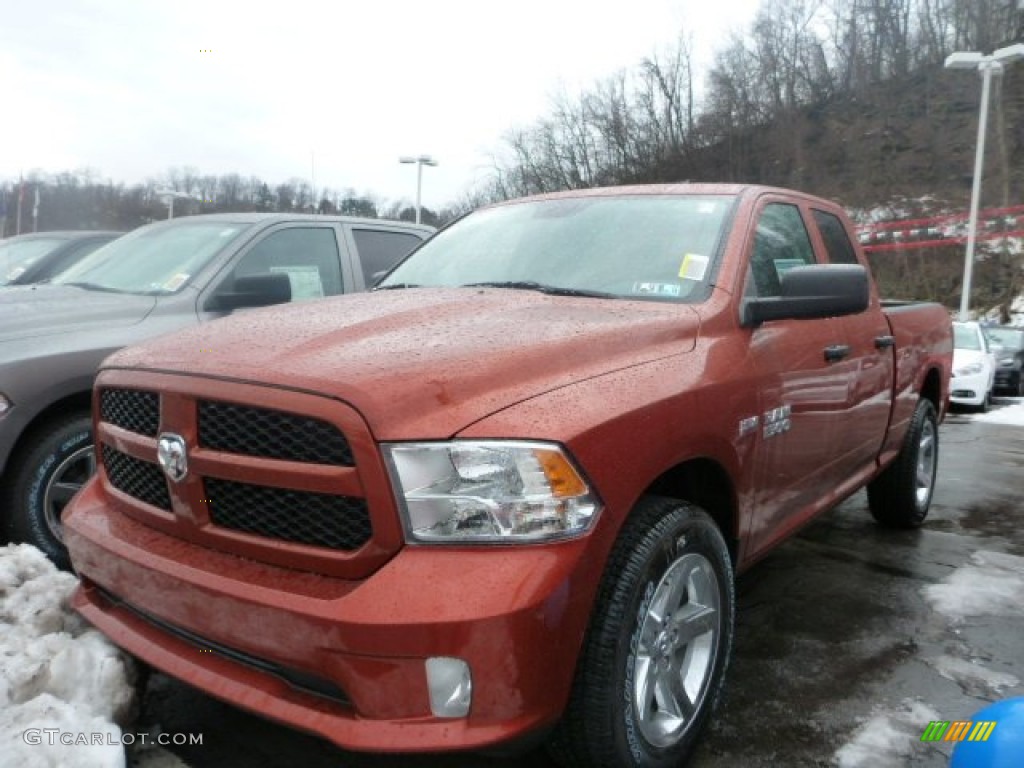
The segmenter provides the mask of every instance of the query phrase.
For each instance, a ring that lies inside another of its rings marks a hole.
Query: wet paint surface
[[[993,700],[1024,695],[1024,605],[1007,597],[1024,582],[1024,430],[1018,426],[980,422],[968,415],[952,414],[940,430],[940,475],[932,510],[922,530],[890,531],[879,528],[869,515],[862,492],[818,520],[739,579],[736,645],[722,703],[691,765],[700,768],[735,766],[947,766],[951,744],[919,741],[930,719],[964,720]],[[323,741],[268,722],[210,698],[162,675],[151,678],[142,715],[142,728],[204,733],[203,746],[171,749],[191,766],[368,766],[542,768],[554,765],[540,749],[514,759],[480,755],[408,756],[361,755],[342,752]],[[993,412],[1010,407],[1011,400],[1000,400]]]

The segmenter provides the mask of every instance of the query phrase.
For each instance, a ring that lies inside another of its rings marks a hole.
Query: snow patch
[[[924,596],[934,610],[956,621],[973,616],[987,615],[1024,616],[1024,557],[982,550],[972,554],[970,563],[957,569],[941,583],[925,586],[923,590]]]
[[[939,714],[921,702],[905,698],[898,709],[879,709],[865,722],[855,730],[849,741],[836,751],[832,759],[841,768],[900,768],[906,765],[907,759],[920,744],[920,736],[930,721],[941,719]]]
[[[1012,674],[1002,673],[988,668],[979,663],[949,656],[940,656],[926,660],[942,676],[960,685],[968,694],[981,696],[991,691],[997,692],[1003,688],[1011,688],[1019,685],[1020,680]]]
[[[118,768],[124,765],[124,749],[120,746],[121,728],[133,712],[136,701],[134,683],[136,671],[133,661],[71,611],[68,602],[78,582],[74,576],[60,571],[36,548],[23,544],[0,547],[0,754],[4,765]],[[43,728],[85,735],[96,743],[64,745],[57,737],[52,745]],[[36,728],[41,735],[40,744],[27,743],[26,732]]]
[[[1018,398],[1013,398],[1011,405],[1002,407],[992,410],[987,413],[974,415],[971,420],[987,423],[1014,426],[1024,426],[1024,399]]]

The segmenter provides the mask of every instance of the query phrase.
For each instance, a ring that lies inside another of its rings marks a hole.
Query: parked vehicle
[[[59,564],[68,564],[61,539],[60,514],[66,503],[95,469],[90,417],[90,391],[99,361],[120,347],[231,313],[235,310],[362,290],[369,285],[369,275],[388,269],[433,232],[432,228],[398,222],[342,217],[275,214],[222,214],[186,217],[143,227],[91,254],[48,284],[6,288],[0,292],[0,520],[9,540],[34,543]],[[197,347],[195,356],[221,354]]]
[[[996,359],[979,324],[975,322],[953,322],[954,334],[953,377],[951,383],[951,403],[967,406],[983,412],[987,411],[990,405],[995,381]]]
[[[105,231],[54,231],[22,235],[0,240],[0,287],[7,285],[25,285],[51,279],[100,247],[121,236],[121,232]]]
[[[1008,326],[983,326],[982,331],[991,347],[996,359],[994,389],[1024,398],[1024,328],[1016,328]]]
[[[728,185],[676,185],[567,192],[480,209],[443,231],[401,263],[374,292],[230,318],[121,351],[103,363],[93,397],[102,471],[68,506],[64,529],[80,582],[73,605],[113,640],[155,667],[229,701],[354,749],[403,752],[484,748],[552,733],[552,750],[569,765],[675,766],[690,752],[718,697],[731,651],[735,608],[734,577],[814,517],[866,485],[871,512],[885,526],[918,527],[929,510],[951,367],[952,337],[947,310],[935,304],[882,308],[846,215],[833,203],[786,190]]]

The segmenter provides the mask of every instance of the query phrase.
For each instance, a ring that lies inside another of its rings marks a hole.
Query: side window
[[[292,291],[292,302],[339,294],[343,291],[341,275],[339,251],[334,229],[324,227],[306,228],[288,228],[271,233],[249,250],[236,265],[233,271],[234,278],[273,273],[283,273],[288,276]]]
[[[833,214],[818,210],[814,210],[813,215],[817,226],[824,242],[830,263],[835,264],[858,264],[855,250],[840,219]]]
[[[373,280],[375,274],[388,270],[422,242],[421,238],[410,233],[353,228],[352,233],[357,249],[365,280],[368,286]]]
[[[798,208],[794,204],[772,203],[765,206],[757,225],[746,293],[758,297],[780,296],[781,292],[780,276],[788,270],[796,266],[815,264],[813,248]]]

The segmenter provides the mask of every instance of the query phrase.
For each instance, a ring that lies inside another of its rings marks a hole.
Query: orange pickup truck
[[[63,515],[71,560],[81,579],[74,606],[118,644],[155,667],[235,704],[357,750],[399,752],[507,748],[546,737],[556,758],[572,766],[671,766],[683,762],[710,716],[725,677],[734,631],[734,576],[818,515],[866,485],[872,514],[885,526],[919,526],[927,514],[935,482],[939,425],[946,408],[952,349],[950,316],[938,305],[882,306],[843,210],[830,202],[787,190],[751,186],[675,185],[574,191],[514,201],[478,210],[433,237],[394,269],[372,293],[245,313],[121,351],[104,362],[93,393],[98,472]]]

